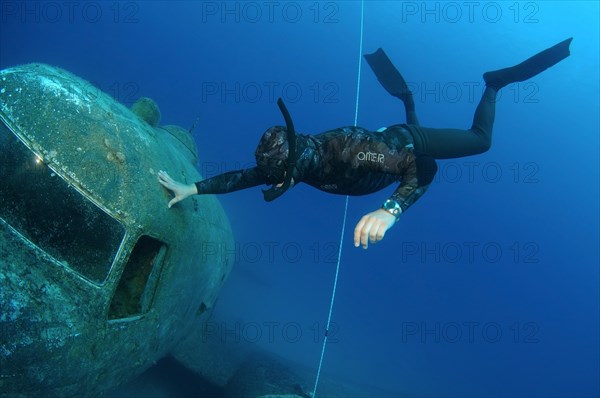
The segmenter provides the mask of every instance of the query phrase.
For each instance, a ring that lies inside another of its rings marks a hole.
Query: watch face
[[[399,212],[397,203],[392,200],[387,199],[383,206],[385,208],[384,209],[395,215],[396,214]]]

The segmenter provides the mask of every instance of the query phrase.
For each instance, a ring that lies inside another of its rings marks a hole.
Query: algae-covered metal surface
[[[168,209],[170,194],[157,183],[157,170],[165,170],[176,179],[190,183],[202,179],[195,167],[197,154],[194,142],[184,129],[173,126],[161,127],[142,118],[84,80],[63,70],[42,64],[30,64],[0,71],[0,299],[0,390],[6,396],[94,396],[125,382],[167,354],[188,334],[193,324],[209,313],[231,268],[225,255],[203,253],[200,249],[207,240],[213,245],[231,246],[232,237],[229,222],[214,196],[196,196]]]

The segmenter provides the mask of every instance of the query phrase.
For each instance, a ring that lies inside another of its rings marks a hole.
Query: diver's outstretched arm
[[[185,199],[189,196],[197,194],[221,194],[228,193],[260,185],[269,183],[263,173],[256,167],[252,168],[226,172],[198,182],[188,185],[175,181],[164,171],[160,171],[158,174],[159,183],[172,192],[175,196],[169,203],[169,207],[176,203]]]

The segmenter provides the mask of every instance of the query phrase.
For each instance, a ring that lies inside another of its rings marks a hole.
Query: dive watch
[[[386,211],[392,215],[396,218],[396,223],[399,219],[399,217],[402,213],[402,209],[398,203],[398,202],[392,199],[387,199],[382,206],[382,209]]]

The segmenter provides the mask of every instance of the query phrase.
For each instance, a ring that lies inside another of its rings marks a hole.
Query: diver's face
[[[282,183],[285,179],[285,163],[281,160],[274,159],[264,156],[257,156],[257,166],[266,177],[268,185],[274,185]]]

